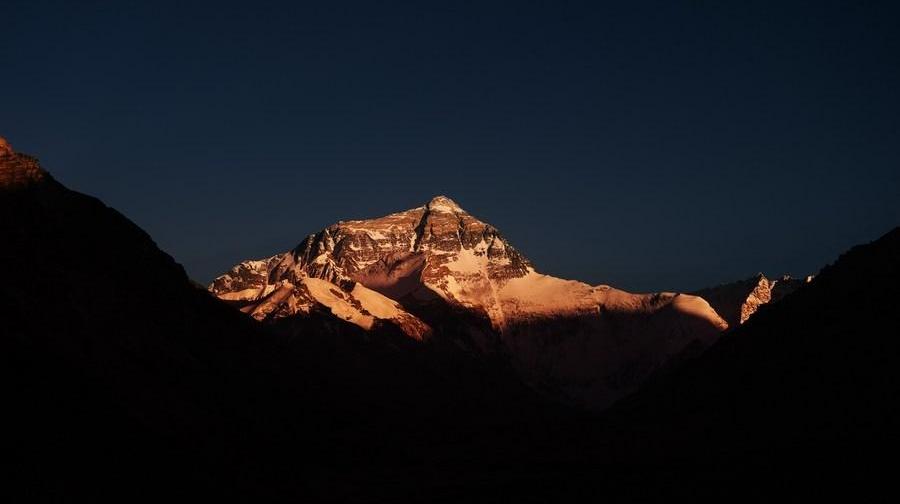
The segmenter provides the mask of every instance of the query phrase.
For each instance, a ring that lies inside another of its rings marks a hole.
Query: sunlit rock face
[[[303,315],[324,307],[341,319],[367,329],[374,327],[372,319],[401,328],[411,338],[422,341],[433,337],[451,340],[475,353],[505,356],[524,380],[537,389],[561,399],[590,407],[603,407],[627,393],[689,345],[708,346],[727,325],[702,298],[676,293],[632,294],[603,285],[595,286],[542,274],[492,226],[477,219],[446,196],[438,196],[422,206],[371,220],[342,221],[307,237],[294,249],[267,259],[243,262],[210,284],[210,291],[262,321]]]
[[[214,281],[209,289],[223,300],[254,302],[247,311],[260,320],[273,316],[285,316],[308,310],[317,298],[308,293],[309,279],[326,281],[342,291],[352,293],[359,285],[385,298],[426,302],[437,296],[449,303],[479,312],[496,322],[502,320],[500,304],[493,291],[495,286],[509,279],[526,275],[531,266],[494,228],[474,218],[447,197],[437,196],[424,206],[370,220],[342,221],[306,238],[292,251],[259,261],[245,261]],[[288,282],[296,292],[272,306],[274,300],[284,296],[284,291],[276,295],[280,282]],[[390,316],[408,319],[412,315],[405,313]]]
[[[45,180],[49,175],[41,168],[37,159],[28,155],[15,152],[5,138],[0,137],[0,190],[5,189],[16,189],[28,186]]]
[[[492,227],[474,218],[448,198],[439,195],[424,206],[372,220],[340,222],[306,238],[278,267],[279,272],[300,268],[311,276],[339,283],[348,279],[357,281],[398,298],[408,295],[425,286],[448,301],[492,311],[496,309],[496,299],[491,299],[491,284],[526,275],[531,265]],[[419,277],[416,282],[403,282],[411,276]]]
[[[769,279],[764,274],[760,273],[755,276],[747,279],[701,290],[693,293],[707,300],[714,309],[727,321],[730,326],[736,326],[744,323],[764,305],[776,302],[812,280],[811,276],[801,279],[785,275],[778,279]]]

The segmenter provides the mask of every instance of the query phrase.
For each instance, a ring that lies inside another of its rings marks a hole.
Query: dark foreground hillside
[[[597,444],[622,455],[622,460],[650,460],[675,468],[675,474],[697,468],[752,491],[777,492],[793,489],[811,496],[839,489],[858,496],[892,487],[884,457],[892,457],[898,439],[895,403],[900,383],[897,368],[900,286],[900,228],[896,228],[874,242],[855,247],[820,272],[816,279],[776,304],[763,306],[747,323],[725,334],[715,345],[617,405],[597,424],[602,440]]]
[[[271,498],[343,501],[548,501],[591,500],[610,495],[633,498],[707,495],[768,497],[776,492],[842,487],[863,496],[879,481],[875,456],[895,440],[896,350],[900,229],[847,253],[814,280],[776,305],[768,306],[697,358],[689,358],[602,416],[589,416],[547,405],[510,379],[503,362],[484,362],[448,350],[420,351],[386,345],[323,319],[288,338],[272,333],[192,285],[181,268],[132,223],[97,200],[63,188],[26,156],[11,154],[0,159],[0,347],[4,409],[4,456],[11,482],[3,490],[20,500],[56,498]],[[857,476],[871,478],[859,487]]]
[[[205,495],[278,495],[345,500],[373,495],[372,485],[406,493],[405,475],[423,470],[423,458],[442,463],[449,452],[479,436],[525,439],[548,420],[571,415],[546,405],[507,373],[503,363],[478,361],[454,350],[421,351],[389,345],[323,317],[290,337],[274,333],[193,285],[180,267],[134,224],[96,199],[66,189],[40,168],[35,158],[0,152],[0,298],[2,391],[5,402],[5,452],[17,484],[5,489],[24,496],[141,496],[178,490]]]

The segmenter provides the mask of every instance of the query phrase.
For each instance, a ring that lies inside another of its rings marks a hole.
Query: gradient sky
[[[640,291],[693,289],[754,274],[812,273],[853,244],[874,239],[900,222],[900,10],[896,3],[623,2],[605,5],[595,2],[459,2],[366,2],[147,2],[139,8],[92,2],[2,1],[0,12],[0,132],[19,150],[37,155],[49,171],[70,187],[99,197],[143,227],[199,281],[205,282],[241,259],[267,256],[290,248],[308,234],[340,219],[373,217],[422,204],[436,194],[447,194],[476,216],[495,225],[545,273]]]

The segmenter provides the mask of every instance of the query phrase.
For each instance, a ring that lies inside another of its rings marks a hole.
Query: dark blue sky
[[[19,150],[37,155],[58,179],[75,189],[100,197],[143,227],[198,280],[205,282],[243,258],[266,256],[290,248],[308,234],[338,220],[376,216],[421,204],[436,194],[447,194],[475,215],[499,227],[543,272],[636,290],[688,290],[761,272],[811,273],[853,244],[873,239],[900,222],[900,10],[889,3],[626,2],[604,5],[597,2],[446,2],[423,8],[424,2],[212,2],[208,4],[148,2],[141,8],[89,2],[3,1],[0,13],[0,132]]]

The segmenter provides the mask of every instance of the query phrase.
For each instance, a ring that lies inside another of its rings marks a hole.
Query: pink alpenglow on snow
[[[472,216],[447,196],[437,196],[423,206],[368,220],[341,221],[306,237],[295,249],[266,259],[242,262],[212,282],[208,289],[220,298],[240,305],[242,310],[259,320],[302,317],[318,309],[369,331],[378,321],[398,327],[410,338],[419,342],[434,337],[453,338],[476,354],[506,355],[523,380],[538,390],[570,402],[596,408],[607,406],[627,393],[691,344],[710,345],[728,325],[701,297],[674,293],[632,294],[604,285],[595,286],[542,274],[492,226]],[[447,317],[461,316],[484,323],[451,324]]]

